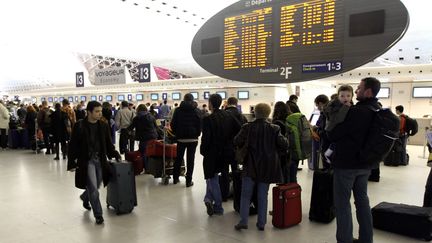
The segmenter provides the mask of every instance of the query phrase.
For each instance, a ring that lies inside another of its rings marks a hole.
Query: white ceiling
[[[142,61],[183,73],[193,77],[201,77],[210,75],[194,62],[190,52],[190,44],[199,27],[210,17],[222,9],[237,1],[233,0],[87,0],[13,0],[0,2],[0,91],[15,86],[26,86],[32,88],[51,86],[74,86],[75,72],[85,70],[75,53],[88,53]],[[402,0],[410,12],[411,20],[410,29],[404,38],[391,50],[369,66],[432,64],[432,27],[429,20],[432,0]],[[421,59],[414,59],[417,55]],[[404,57],[403,62],[398,59]]]

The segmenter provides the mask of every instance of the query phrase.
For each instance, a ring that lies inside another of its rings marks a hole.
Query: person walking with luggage
[[[226,148],[227,148],[227,162],[224,167],[219,181],[221,189],[222,197],[223,201],[227,201],[229,196],[230,185],[229,170],[229,166],[231,166],[232,177],[237,172],[238,168],[238,164],[235,157],[235,153],[234,138],[239,132],[243,124],[247,123],[246,117],[242,114],[240,112],[237,107],[238,105],[238,100],[234,97],[230,97],[227,101],[227,105],[225,109],[231,117],[228,118],[230,126],[230,133]]]
[[[123,154],[129,151],[133,151],[134,144],[133,139],[130,138],[130,135],[128,130],[127,129],[132,123],[132,121],[134,117],[133,111],[132,111],[128,108],[129,104],[127,101],[122,101],[121,106],[123,107],[117,113],[116,117],[115,118],[115,123],[117,128],[120,129],[120,142],[119,140],[120,153]],[[130,147],[128,150],[128,144],[129,143]]]
[[[62,111],[60,103],[56,103],[55,106],[55,111],[50,115],[51,121],[51,125],[52,139],[53,149],[55,152],[56,156],[53,160],[59,160],[60,146],[61,144],[61,150],[63,154],[63,159],[66,159],[67,151],[66,144],[70,137],[71,127],[71,123],[66,112]]]
[[[37,116],[38,127],[42,130],[44,142],[46,149],[46,153],[44,154],[48,155],[51,154],[51,143],[50,139],[51,127],[51,120],[50,116],[52,112],[48,106],[47,100],[42,102],[42,107]]]
[[[202,135],[200,151],[204,158],[203,161],[204,176],[206,181],[206,194],[204,198],[204,202],[207,208],[207,212],[210,217],[214,214],[222,215],[224,211],[222,205],[222,198],[218,174],[224,170],[228,163],[227,158],[230,144],[229,143],[231,131],[230,116],[225,110],[221,110],[220,108],[222,101],[222,97],[218,94],[212,94],[209,98],[209,109],[211,110],[211,114],[203,119],[203,135]]]
[[[235,226],[235,230],[248,229],[248,219],[250,206],[250,202],[255,184],[257,184],[258,210],[258,221],[256,225],[259,230],[264,230],[267,220],[267,208],[269,184],[274,183],[280,183],[282,180],[281,168],[279,156],[279,153],[288,150],[288,141],[281,133],[279,127],[268,122],[267,119],[270,115],[271,109],[269,105],[262,103],[255,105],[255,113],[256,119],[254,122],[245,124],[237,136],[235,137],[234,142],[238,147],[247,146],[248,152],[243,165],[243,172],[240,213],[241,221]]]
[[[174,164],[173,177],[173,183],[176,184],[179,182],[180,170],[184,155],[187,149],[187,157],[186,161],[187,165],[186,178],[186,187],[190,187],[193,186],[192,175],[193,177],[194,164],[196,148],[198,144],[198,138],[201,133],[201,120],[200,111],[194,106],[192,94],[189,93],[184,96],[184,99],[174,113],[171,123],[171,128],[177,139],[177,156]]]
[[[141,157],[143,161],[144,168],[147,169],[148,167],[148,162],[146,154],[146,149],[148,141],[152,140],[157,139],[158,135],[157,130],[156,119],[148,112],[147,108],[144,104],[140,104],[137,109],[137,114],[134,118],[131,125],[128,128],[129,131],[133,131],[135,128],[135,138],[139,143],[139,150],[141,154]]]
[[[87,117],[77,122],[73,129],[69,148],[67,169],[70,170],[76,169],[75,184],[77,188],[86,190],[79,196],[83,203],[83,207],[88,210],[93,209],[93,213],[96,220],[96,224],[102,224],[104,221],[102,207],[100,202],[98,189],[103,181],[105,187],[108,183],[110,178],[110,165],[106,158],[116,158],[117,161],[121,160],[120,154],[116,151],[114,146],[111,141],[110,130],[107,123],[100,121],[102,114],[102,107],[100,103],[95,101],[90,101],[87,106]]]
[[[2,149],[6,149],[7,147],[8,140],[7,136],[7,132],[9,127],[9,123],[10,115],[8,110],[4,104],[4,103],[1,99],[0,102],[0,146]]]
[[[334,170],[334,200],[336,211],[337,227],[336,238],[338,243],[347,243],[356,242],[373,243],[373,231],[371,211],[367,192],[368,178],[372,168],[374,168],[373,162],[363,161],[359,155],[363,147],[375,116],[375,109],[379,109],[378,101],[376,97],[382,84],[375,78],[369,77],[361,80],[355,92],[357,96],[358,103],[350,108],[346,116],[344,121],[328,132],[329,139],[336,144],[337,151],[334,155],[332,162]],[[351,191],[353,191],[359,228],[359,239],[353,239],[353,228],[350,199],[351,195]]]

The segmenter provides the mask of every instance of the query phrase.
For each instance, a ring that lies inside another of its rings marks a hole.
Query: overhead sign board
[[[94,73],[94,85],[107,85],[122,84],[126,84],[125,68],[123,67],[110,67],[112,68],[99,69],[95,70]]]
[[[380,56],[398,42],[403,36],[408,28],[409,18],[408,11],[400,0],[278,0],[240,0],[221,11],[207,21],[197,33],[192,43],[192,54],[197,63],[211,73],[232,80],[261,83],[290,83],[317,79],[331,76],[354,69]]]

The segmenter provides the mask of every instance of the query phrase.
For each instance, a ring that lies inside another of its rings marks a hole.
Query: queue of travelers
[[[17,112],[17,119],[26,127],[30,137],[34,138],[40,129],[47,154],[55,154],[55,160],[60,160],[60,150],[65,160],[68,156],[68,170],[76,170],[76,187],[86,190],[79,196],[85,209],[92,210],[97,224],[102,224],[104,220],[98,189],[102,183],[107,184],[109,180],[108,159],[122,160],[121,155],[135,150],[134,145],[135,140],[139,142],[139,150],[143,159],[144,168],[148,168],[148,161],[146,157],[146,145],[150,141],[158,138],[158,117],[167,120],[177,142],[177,154],[173,171],[173,184],[180,184],[180,168],[186,153],[186,166],[185,181],[186,187],[192,187],[196,151],[201,137],[199,152],[203,157],[204,178],[206,182],[206,192],[203,199],[206,211],[209,216],[224,214],[223,202],[228,200],[230,188],[230,177],[232,173],[241,171],[240,221],[234,227],[238,231],[248,229],[249,208],[255,189],[258,203],[258,215],[256,226],[259,231],[265,230],[267,222],[269,184],[297,183],[297,169],[302,158],[298,157],[286,121],[290,115],[301,113],[297,103],[299,97],[292,94],[287,102],[276,102],[270,119],[272,109],[269,104],[259,103],[254,108],[255,120],[249,121],[238,109],[238,100],[231,96],[222,107],[222,97],[217,94],[210,95],[207,106],[202,106],[201,111],[192,94],[186,94],[181,103],[173,108],[169,107],[166,100],[160,105],[140,104],[137,108],[125,101],[114,106],[107,102],[101,104],[93,100],[87,104],[80,103],[73,109],[67,100],[55,105],[53,111],[44,100],[39,108],[37,105],[21,105]],[[365,142],[374,117],[374,112],[370,107],[381,109],[376,98],[382,84],[375,78],[363,78],[354,92],[352,86],[342,85],[330,100],[326,95],[318,95],[314,102],[320,113],[318,121],[312,128],[319,145],[319,155],[324,162],[323,166],[334,171],[333,188],[337,227],[336,236],[337,242],[373,242],[373,231],[371,211],[367,191],[369,177],[372,169],[377,169],[378,165],[365,163],[358,156]],[[3,101],[0,101],[0,148],[7,148],[7,132],[11,115]],[[353,238],[353,227],[351,211],[351,193],[353,193],[359,226],[359,239]],[[425,195],[425,205],[430,205],[432,196],[432,182],[428,182],[428,186]],[[236,156],[236,151],[245,146],[248,151],[240,162]],[[119,153],[115,149],[115,132],[120,132]],[[401,123],[401,136],[406,147],[407,132]],[[399,106],[395,108],[399,116],[404,120],[403,107]],[[357,103],[353,102],[355,92]]]

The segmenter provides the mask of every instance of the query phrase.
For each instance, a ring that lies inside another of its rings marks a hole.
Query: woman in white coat
[[[7,147],[7,131],[9,127],[9,121],[10,115],[8,110],[5,106],[3,102],[3,101],[0,100],[0,146],[2,149],[6,149]]]

